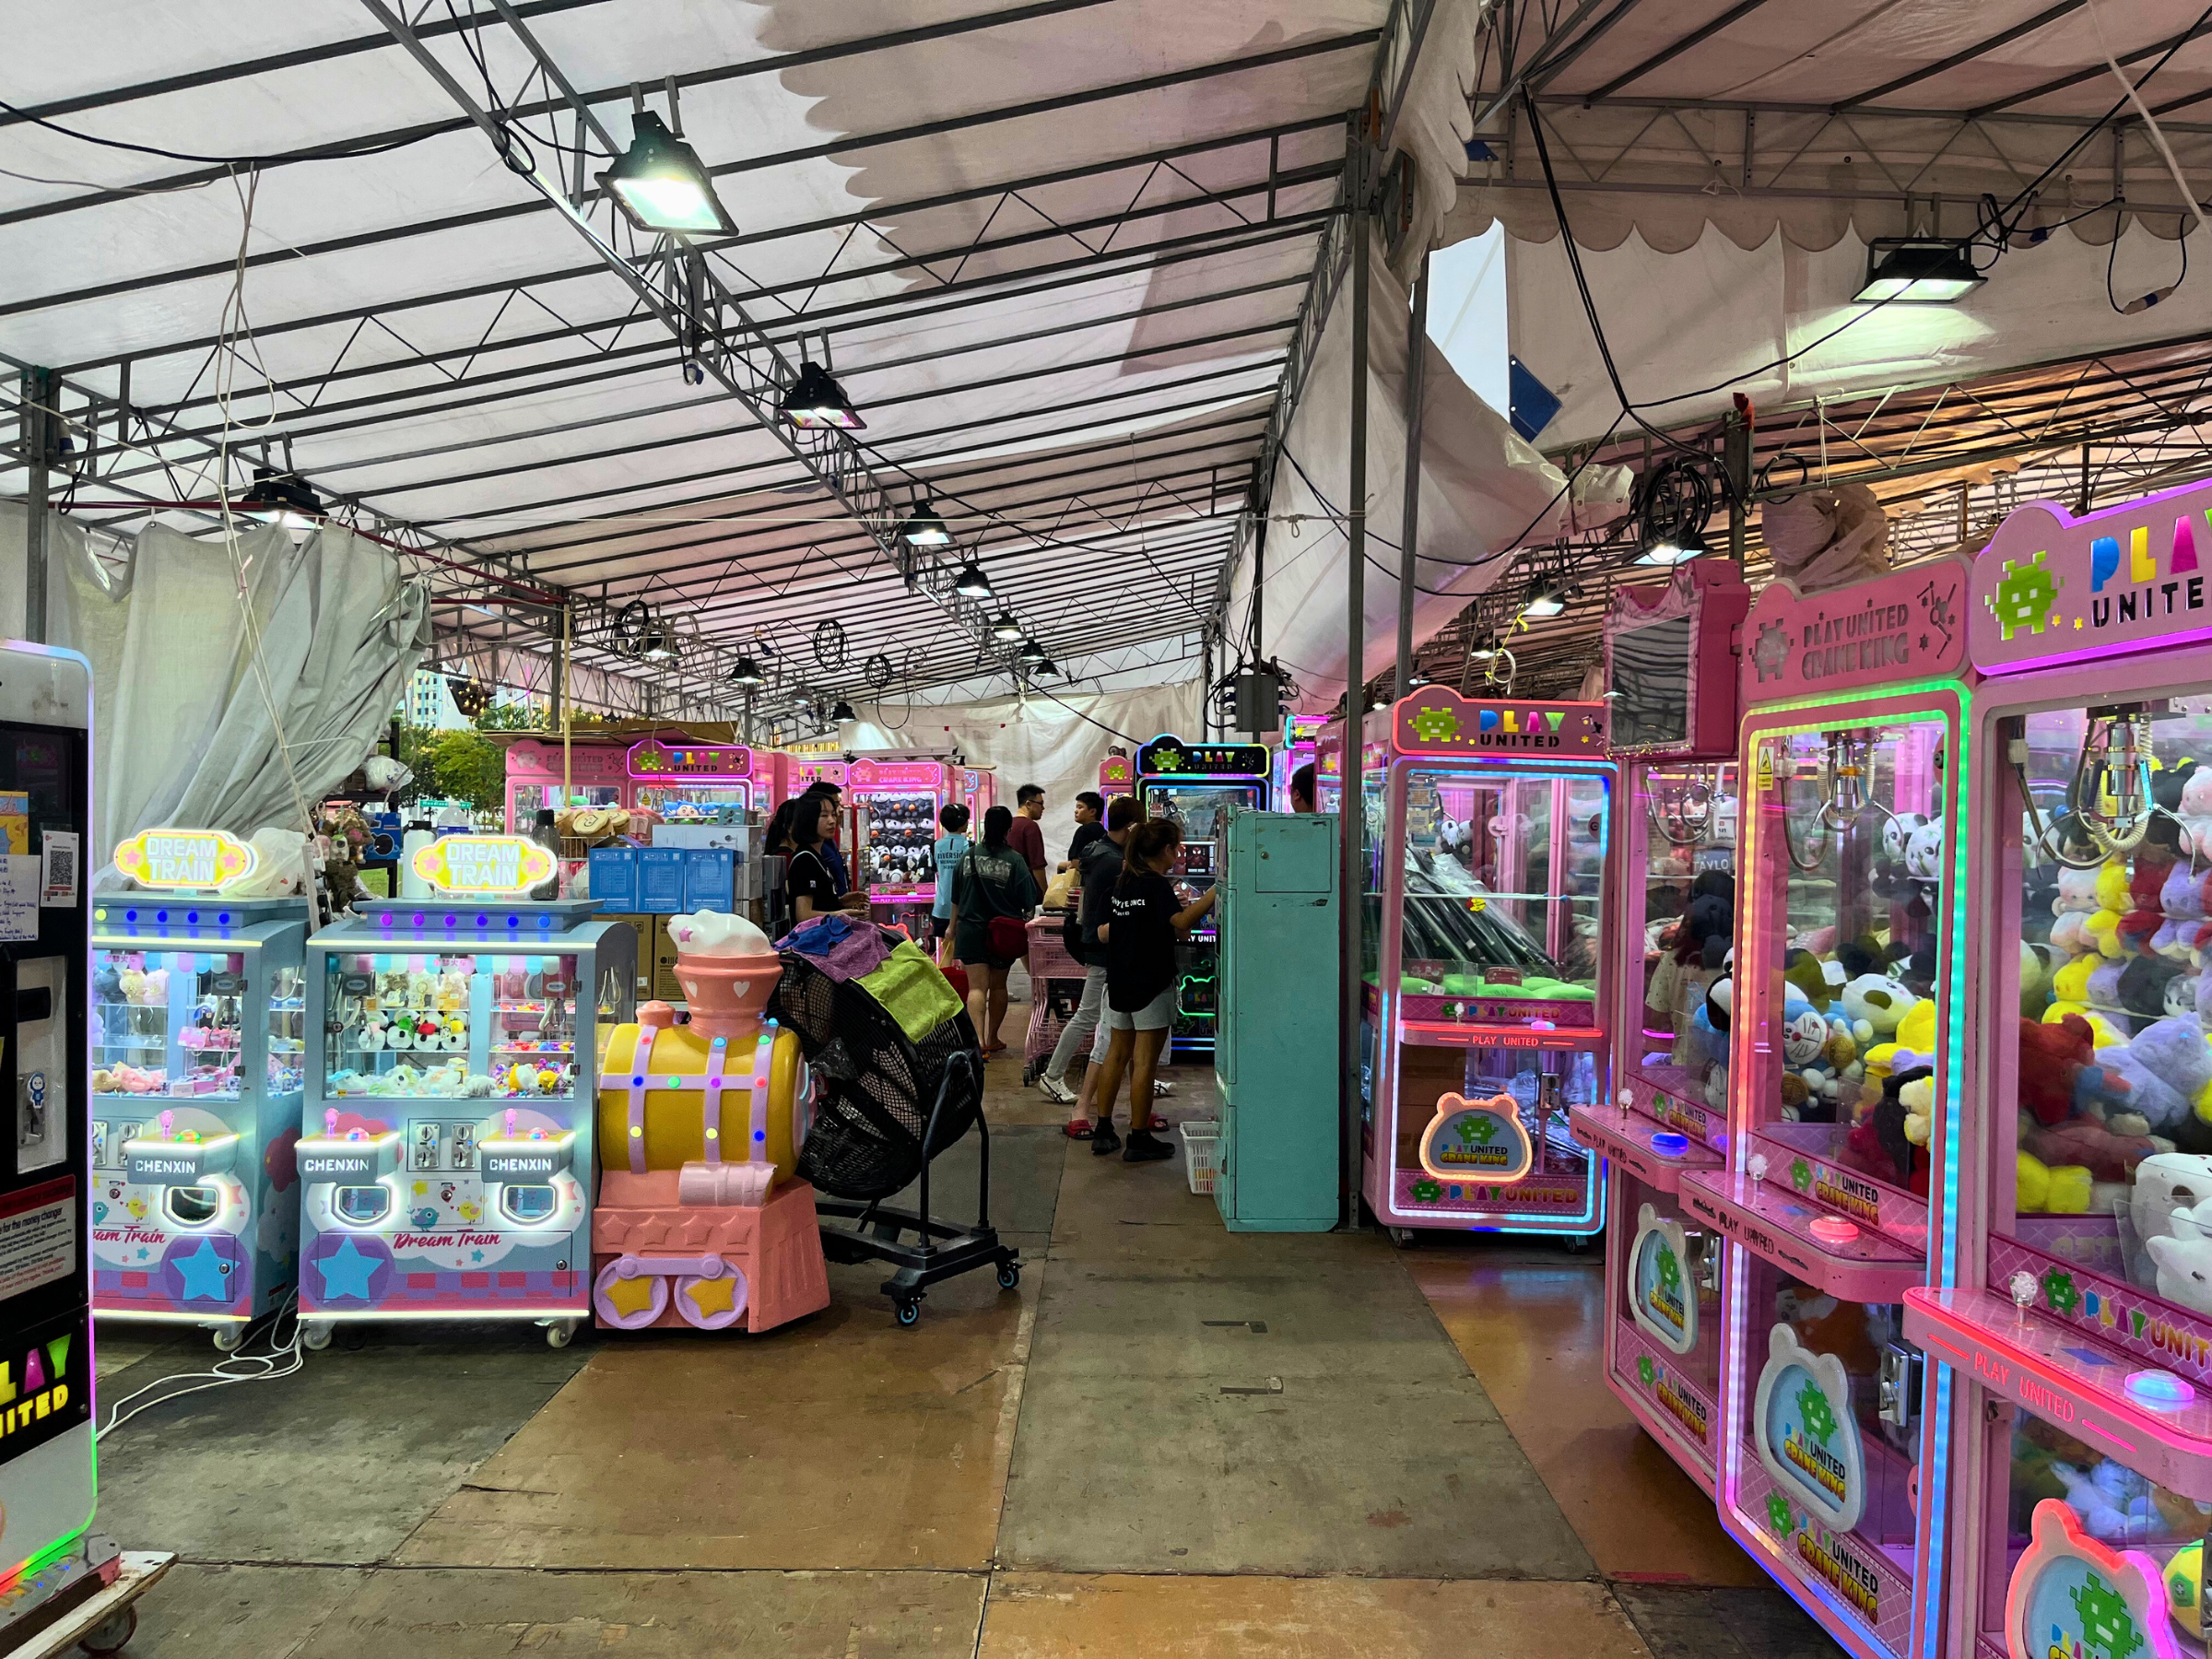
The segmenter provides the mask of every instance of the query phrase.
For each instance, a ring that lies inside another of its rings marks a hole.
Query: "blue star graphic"
[[[182,1279],[181,1300],[207,1300],[229,1301],[229,1295],[223,1270],[222,1257],[209,1240],[202,1239],[193,1253],[173,1257],[172,1262]]]
[[[360,1250],[352,1238],[346,1238],[335,1252],[321,1260],[317,1265],[324,1277],[324,1298],[350,1297],[365,1300],[369,1299],[371,1278],[377,1264],[373,1257]]]
[[[484,1253],[480,1249],[472,1252],[472,1258],[474,1261],[480,1262],[484,1259]]]
[[[136,1253],[137,1259],[144,1260],[148,1257],[149,1253],[147,1248],[141,1246]]]

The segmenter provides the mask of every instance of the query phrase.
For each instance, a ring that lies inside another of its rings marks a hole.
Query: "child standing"
[[[1112,1124],[1112,1105],[1124,1068],[1132,1069],[1132,1129],[1123,1154],[1126,1162],[1171,1159],[1173,1146],[1153,1135],[1136,1114],[1149,1105],[1156,1065],[1172,1028],[1177,996],[1176,943],[1213,908],[1217,893],[1210,890],[1192,905],[1181,906],[1169,876],[1182,845],[1181,829],[1167,819],[1149,819],[1132,831],[1100,937],[1107,948],[1108,1049],[1098,1087],[1092,1152],[1100,1157],[1124,1147]]]

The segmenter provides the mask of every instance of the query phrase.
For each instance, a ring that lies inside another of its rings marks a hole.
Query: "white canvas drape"
[[[103,859],[119,839],[155,824],[220,827],[244,836],[265,823],[297,824],[300,800],[312,806],[371,751],[428,641],[427,591],[406,579],[388,552],[334,525],[296,541],[283,527],[255,527],[238,537],[237,549],[157,525],[96,557],[82,529],[58,516],[50,520],[49,640],[84,653],[94,669],[94,848]],[[0,515],[0,632],[21,634],[24,511],[11,504]]]

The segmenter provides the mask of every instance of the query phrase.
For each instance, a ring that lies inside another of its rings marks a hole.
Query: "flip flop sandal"
[[[1078,1118],[1069,1122],[1064,1125],[1064,1134],[1068,1139],[1088,1140],[1094,1133],[1094,1127],[1087,1118]]]

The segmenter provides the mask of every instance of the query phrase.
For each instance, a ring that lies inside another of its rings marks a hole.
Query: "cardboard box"
[[[685,909],[685,884],[689,854],[685,849],[643,848],[634,851],[638,865],[637,912],[667,916],[679,913]]]
[[[589,892],[602,911],[634,915],[640,909],[638,898],[638,874],[637,849],[629,847],[603,847],[590,850],[587,860]],[[640,961],[646,959],[641,952]]]
[[[734,907],[735,854],[730,849],[687,849],[683,910],[687,912],[708,911],[729,912]]]

